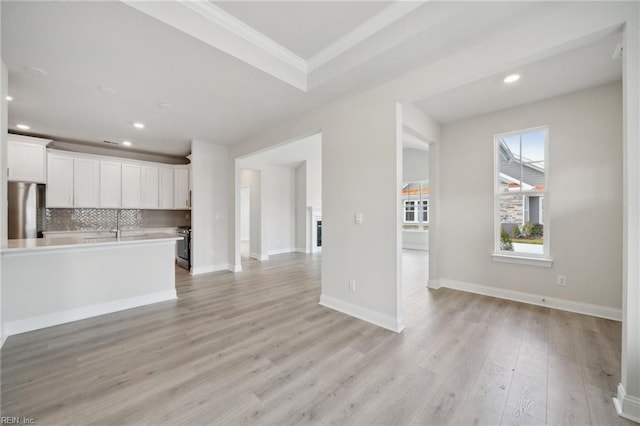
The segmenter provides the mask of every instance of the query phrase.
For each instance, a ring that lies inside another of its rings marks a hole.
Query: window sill
[[[553,261],[551,258],[537,257],[514,255],[510,255],[498,253],[493,253],[492,256],[494,262],[508,263],[542,267],[551,268]]]

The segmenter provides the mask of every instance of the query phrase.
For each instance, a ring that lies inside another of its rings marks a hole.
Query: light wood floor
[[[290,254],[275,256],[266,262],[247,261],[245,273],[217,273],[193,278],[178,272],[178,300],[10,337],[2,350],[2,415],[34,417],[39,425],[71,423],[84,425],[157,424],[351,424],[356,425],[447,424],[578,424],[582,425],[629,424],[617,417],[610,399],[619,380],[620,323],[449,290],[420,290],[407,295],[407,329],[399,335],[319,306],[320,255]]]

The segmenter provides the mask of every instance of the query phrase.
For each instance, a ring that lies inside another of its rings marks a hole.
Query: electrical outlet
[[[563,275],[558,275],[557,278],[556,282],[558,286],[566,286],[566,283],[567,277]]]
[[[356,281],[354,280],[349,280],[348,283],[348,288],[349,290],[354,292],[356,289]]]

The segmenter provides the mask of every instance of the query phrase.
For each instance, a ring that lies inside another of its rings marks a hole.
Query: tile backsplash
[[[56,209],[46,209],[45,224],[45,231],[108,231],[116,228],[118,209]],[[186,226],[190,225],[190,210],[156,210],[122,209],[120,215],[120,229],[127,230],[146,228],[156,228]]]

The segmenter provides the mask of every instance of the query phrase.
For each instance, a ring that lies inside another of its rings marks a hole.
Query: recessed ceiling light
[[[505,77],[503,81],[506,83],[512,83],[520,79],[520,75],[518,74],[512,74],[506,77]]]
[[[47,73],[44,69],[37,67],[33,66],[29,66],[25,68],[27,69],[26,70],[31,73],[36,74],[42,75],[46,75]]]
[[[14,98],[11,96],[7,95],[6,98],[7,101],[13,101]]]
[[[15,126],[19,129],[24,130],[29,130],[30,128],[30,126],[23,124],[18,124]]]
[[[114,89],[107,87],[103,86],[99,86],[98,89],[99,90],[104,93],[109,94],[113,94],[115,93]]]
[[[123,141],[122,140],[122,145],[126,146],[130,146],[133,144],[129,141],[125,141],[127,140]]]
[[[164,109],[168,109],[172,107],[172,105],[166,102],[159,102],[158,105],[158,107]]]
[[[141,129],[145,128],[145,125],[144,124],[139,122],[135,122],[134,124],[133,122],[133,126],[139,129]]]

